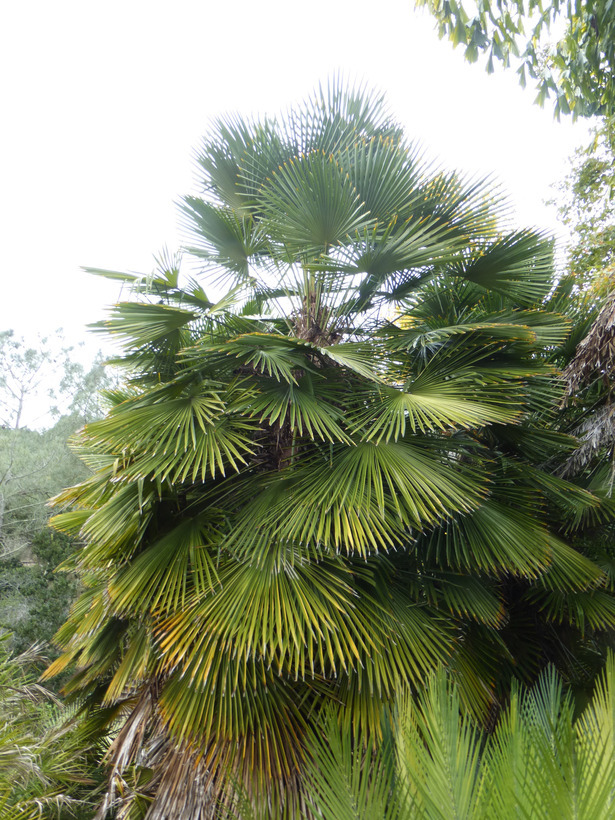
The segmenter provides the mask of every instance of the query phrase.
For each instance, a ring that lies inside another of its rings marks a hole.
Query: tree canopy
[[[558,193],[557,203],[560,218],[571,234],[567,264],[570,274],[574,276],[577,286],[590,299],[600,299],[612,292],[615,281],[615,118],[606,118],[594,129],[588,144],[576,150],[571,160],[569,171],[565,178],[555,186]]]
[[[570,415],[577,423],[570,430],[581,439],[581,445],[572,455],[565,468],[567,472],[585,470],[592,466],[601,469],[610,464],[610,487],[613,482],[613,447],[614,443],[612,389],[615,370],[615,291],[615,209],[613,197],[615,182],[615,122],[607,118],[594,131],[588,145],[575,151],[568,176],[558,185],[560,217],[571,233],[567,262],[568,274],[575,290],[574,300],[592,323],[576,340],[578,344],[574,355],[566,364],[563,374],[567,382],[567,403],[572,411]]]
[[[555,365],[568,336],[567,295],[554,287],[551,240],[530,230],[512,230],[500,217],[496,191],[424,163],[377,96],[334,83],[278,119],[219,119],[198,154],[203,194],[182,201],[191,257],[202,266],[198,279],[182,275],[178,259],[167,255],[150,278],[107,272],[132,284],[135,299],[117,304],[99,328],[123,341],[124,386],[110,394],[114,405],[103,419],[87,424],[74,444],[93,475],[58,496],[55,526],[83,543],[66,565],[79,572],[86,588],[56,637],[63,651],[47,675],[74,669],[65,692],[84,701],[98,732],[116,731],[108,756],[110,775],[99,818],[113,810],[120,817],[209,817],[220,804],[233,807],[242,788],[275,818],[307,817],[306,767],[310,734],[330,712],[343,730],[380,742],[401,693],[414,693],[442,663],[458,683],[462,703],[483,720],[506,693],[512,671],[530,681],[551,661],[571,677],[573,646],[601,658],[600,634],[615,626],[611,572],[569,544],[571,533],[613,517],[613,506],[601,489],[555,477],[553,469],[577,443],[552,423],[564,391]],[[208,278],[226,293],[210,300],[203,284]]]
[[[474,63],[482,53],[486,56],[488,72],[494,71],[494,63],[499,61],[505,66],[515,65],[521,83],[524,87],[529,78],[538,91],[536,101],[542,106],[547,98],[554,98],[556,116],[572,113],[572,117],[615,114],[615,20],[609,0],[581,0],[575,3],[552,0],[545,4],[537,0],[500,0],[496,3],[485,0],[475,3],[463,3],[456,0],[417,0],[416,6],[426,7],[437,21],[440,37],[448,37],[455,46],[462,44],[467,59]]]

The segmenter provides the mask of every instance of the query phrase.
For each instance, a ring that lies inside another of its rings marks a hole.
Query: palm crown
[[[279,817],[307,813],[301,794],[306,732],[332,704],[340,726],[378,738],[399,690],[413,692],[437,664],[446,663],[458,679],[463,699],[479,714],[489,710],[515,649],[523,643],[528,669],[540,667],[546,656],[544,624],[564,622],[577,629],[613,626],[615,613],[601,569],[566,544],[557,533],[563,510],[576,523],[608,516],[604,501],[552,475],[540,462],[574,447],[574,440],[549,428],[551,411],[560,393],[549,358],[567,334],[567,321],[547,304],[552,283],[551,242],[531,232],[502,233],[492,190],[425,166],[377,97],[333,84],[279,120],[220,120],[199,153],[205,194],[184,199],[183,212],[191,233],[189,252],[228,292],[213,304],[196,278],[181,283],[177,260],[166,257],[151,278],[104,272],[132,283],[139,299],[116,305],[102,328],[122,339],[126,387],[110,396],[114,405],[103,420],[87,425],[74,445],[93,471],[91,478],[57,498],[69,509],[56,518],[56,527],[80,534],[83,546],[73,560],[87,587],[57,638],[65,651],[49,673],[77,664],[67,691],[86,698],[101,725],[122,723],[110,755],[112,773],[105,808],[119,801],[115,787],[132,763],[141,768],[133,791],[123,789],[125,816],[144,805],[149,817],[209,817],[217,800],[230,800],[238,782]]]

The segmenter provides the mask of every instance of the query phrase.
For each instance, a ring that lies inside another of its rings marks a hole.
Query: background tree
[[[30,537],[42,527],[47,517],[45,501],[63,486],[88,474],[66,446],[66,440],[81,424],[101,414],[100,391],[105,385],[105,375],[101,363],[97,361],[88,373],[74,358],[72,348],[66,346],[60,334],[52,338],[39,338],[35,347],[28,346],[24,340],[15,338],[10,330],[0,334],[0,519],[0,544],[5,554],[17,554],[27,547]]]
[[[550,203],[558,206],[559,217],[571,234],[567,263],[567,269],[574,278],[576,286],[589,300],[604,298],[612,292],[615,277],[615,119],[606,118],[593,132],[589,144],[577,150],[571,160],[569,173],[556,187],[559,196]]]
[[[10,632],[10,645],[13,652],[25,652],[30,645],[42,642],[51,643],[54,634],[66,618],[79,590],[79,585],[75,576],[68,572],[56,572],[57,567],[71,554],[75,547],[74,540],[61,533],[53,532],[46,525],[32,537],[29,548],[29,561],[23,562],[14,556],[3,559],[0,565],[0,626]],[[55,657],[57,653],[49,646],[48,655]]]
[[[615,367],[615,306],[613,288],[613,252],[615,248],[615,212],[613,208],[613,120],[606,119],[595,131],[589,145],[575,151],[568,176],[558,186],[559,198],[550,204],[558,204],[560,217],[571,233],[565,272],[558,289],[567,301],[560,307],[571,319],[573,329],[565,344],[554,353],[554,360],[563,370],[565,392],[557,423],[559,429],[575,436],[579,445],[554,467],[558,474],[600,494],[606,499],[612,499],[615,474],[615,407],[613,403],[613,375]],[[577,535],[577,546],[605,569],[610,589],[615,589],[613,535],[613,524],[594,522]],[[594,644],[589,654],[578,648],[571,656],[577,666],[592,665],[602,651]]]
[[[416,6],[425,7],[437,20],[440,37],[448,37],[455,47],[460,44],[464,47],[466,59],[474,63],[482,53],[486,56],[488,72],[494,71],[494,61],[516,65],[521,85],[525,86],[529,77],[539,91],[536,100],[541,106],[550,97],[555,98],[555,116],[571,113],[573,117],[599,115],[610,116],[615,113],[615,85],[612,80],[615,69],[615,20],[608,0],[591,1],[583,0],[574,4],[553,0],[545,4],[532,0],[502,0],[496,4],[486,0],[476,4],[445,0],[417,0]]]
[[[551,427],[563,391],[551,360],[570,326],[553,297],[552,243],[532,231],[511,231],[499,222],[495,192],[424,164],[378,98],[334,84],[278,120],[222,119],[204,142],[200,156],[204,195],[183,200],[192,253],[228,292],[214,305],[198,280],[181,281],[178,260],[167,257],[149,279],[111,273],[134,285],[137,300],[116,305],[101,327],[125,342],[120,362],[128,379],[105,418],[85,426],[77,445],[94,474],[56,499],[67,508],[54,525],[84,542],[72,560],[86,588],[57,637],[64,652],[48,671],[49,676],[75,666],[65,692],[86,702],[100,730],[123,720],[109,754],[110,780],[99,817],[210,817],[220,800],[233,805],[239,784],[274,817],[309,816],[304,776],[309,732],[331,708],[340,727],[378,743],[400,692],[414,693],[438,664],[447,664],[468,707],[485,719],[508,689],[511,670],[531,680],[550,659],[562,663],[571,644],[615,625],[615,605],[602,568],[566,543],[563,530],[613,516],[602,497],[553,475],[544,460],[574,449],[577,442]]]
[[[72,549],[70,538],[46,531],[49,512],[47,501],[63,487],[86,477],[89,471],[67,446],[67,440],[79,426],[101,414],[101,389],[105,386],[107,377],[99,360],[87,371],[75,360],[73,348],[67,347],[59,333],[51,337],[38,339],[34,347],[7,331],[0,334],[0,523],[0,557],[2,572],[0,583],[0,626],[13,631],[13,649],[23,651],[32,643],[49,640],[65,617],[76,590],[76,582],[68,576],[56,576],[53,571]]]
[[[596,486],[602,483],[604,491],[611,494],[613,485],[613,458],[615,439],[613,396],[613,376],[615,368],[615,294],[613,290],[615,279],[615,209],[613,204],[615,148],[614,121],[606,119],[595,131],[589,145],[578,150],[572,159],[570,172],[558,187],[559,216],[571,233],[567,264],[569,287],[571,298],[569,310],[576,329],[568,343],[568,349],[560,362],[566,382],[565,412],[562,417],[562,424],[580,439],[580,445],[561,468],[563,475],[584,476]],[[605,540],[611,540],[610,535],[604,534]]]

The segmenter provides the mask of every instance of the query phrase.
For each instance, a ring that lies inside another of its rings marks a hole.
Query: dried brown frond
[[[107,752],[104,762],[111,766],[106,793],[94,820],[104,820],[110,810],[120,803],[124,802],[128,785],[124,778],[125,771],[139,758],[146,734],[150,726],[154,712],[155,694],[154,687],[150,685],[143,689],[134,707]]]
[[[119,820],[126,820],[133,816],[135,799],[150,801],[145,820],[169,820],[176,818],[188,820],[208,820],[221,817],[235,817],[240,805],[246,805],[260,817],[294,817],[306,820],[310,815],[300,790],[300,774],[297,767],[276,782],[259,779],[249,755],[235,741],[201,745],[197,742],[181,744],[173,740],[158,712],[159,682],[150,682],[134,699],[131,711],[107,752],[103,762],[109,766],[106,793],[93,820],[103,820],[112,816]]]
[[[566,383],[566,396],[563,404],[581,387],[601,376],[605,378],[610,378],[615,370],[615,290],[609,296],[586,337],[579,343],[574,357],[563,371],[562,376]]]
[[[608,446],[612,447],[615,443],[615,404],[609,404],[594,413],[575,430],[575,434],[581,441],[580,446],[575,449],[558,472],[560,476],[565,478],[579,474],[592,460],[600,450]]]

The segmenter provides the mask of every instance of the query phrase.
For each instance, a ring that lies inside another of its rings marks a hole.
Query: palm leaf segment
[[[539,301],[551,288],[550,245],[529,232],[501,236],[488,189],[424,166],[378,100],[333,86],[284,118],[259,122],[223,120],[204,144],[200,160],[206,197],[185,199],[184,214],[192,233],[191,248],[209,274],[232,287],[215,305],[194,281],[180,288],[176,260],[166,260],[148,280],[131,280],[142,298],[117,305],[101,328],[123,339],[128,386],[105,418],[85,428],[77,447],[98,468],[89,480],[56,499],[73,509],[56,518],[56,526],[79,534],[85,543],[75,561],[87,588],[58,637],[65,651],[48,674],[75,663],[78,669],[67,689],[101,703],[111,716],[132,712],[145,692],[156,701],[137,731],[144,750],[156,747],[154,736],[196,758],[204,801],[223,791],[229,769],[288,812],[300,811],[303,734],[327,703],[337,703],[338,720],[379,736],[383,714],[400,686],[416,686],[440,661],[468,671],[465,697],[479,710],[488,705],[497,676],[476,647],[490,645],[507,658],[505,640],[492,638],[510,617],[505,579],[516,578],[539,597],[549,616],[549,577],[570,593],[591,596],[604,577],[598,569],[551,532],[549,487],[522,478],[527,458],[506,443],[507,430],[540,437],[557,392],[544,350],[567,333],[564,319],[540,310]],[[117,772],[135,756],[132,728],[113,754]],[[608,602],[594,625],[612,625],[615,609]],[[600,506],[588,492],[575,498],[582,508]],[[154,807],[167,801],[156,782]]]
[[[490,735],[461,708],[460,692],[442,670],[431,676],[421,696],[415,700],[401,696],[394,725],[377,751],[369,744],[358,744],[349,732],[341,732],[331,712],[310,738],[311,758],[308,768],[310,807],[315,816],[330,820],[370,817],[386,820],[445,820],[454,816],[477,820],[489,817],[515,818],[590,817],[605,820],[613,815],[615,668],[612,654],[591,701],[576,720],[573,700],[552,668],[548,668],[531,691],[515,685],[509,704]]]

